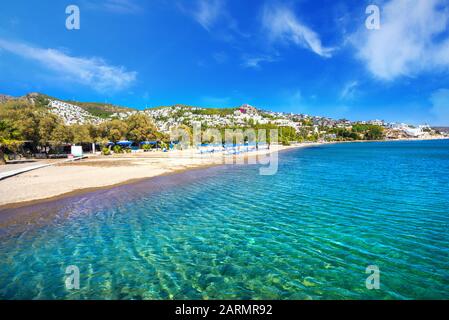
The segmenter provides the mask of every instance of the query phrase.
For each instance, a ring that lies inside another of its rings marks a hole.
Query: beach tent
[[[119,147],[130,148],[133,144],[134,142],[133,141],[129,141],[125,140],[126,141],[120,141],[115,144],[121,146]]]
[[[169,145],[169,149],[172,150],[176,147],[175,146],[179,145],[180,142],[178,141],[171,141]]]
[[[144,141],[139,144],[144,145],[153,145],[153,146],[158,144],[158,141]]]

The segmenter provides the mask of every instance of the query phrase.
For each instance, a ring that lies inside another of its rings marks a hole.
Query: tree
[[[47,97],[39,94],[33,94],[24,99],[15,99],[0,104],[0,118],[2,122],[1,142],[0,147],[2,153],[0,161],[3,161],[3,154],[8,151],[12,151],[16,146],[19,141],[22,145],[25,141],[33,153],[43,151],[48,152],[50,147],[65,144],[78,144],[92,142],[103,144],[111,141],[115,143],[124,139],[129,139],[138,142],[150,140],[164,140],[169,141],[168,135],[164,135],[158,131],[152,120],[148,115],[140,113],[129,117],[126,121],[115,119],[104,122],[100,125],[88,124],[67,126],[60,117],[52,113],[48,107],[49,101]],[[12,130],[10,124],[14,124],[13,128],[16,137],[12,137],[9,132]],[[9,126],[6,130],[6,120]]]
[[[67,126],[63,124],[58,124],[51,133],[50,140],[49,140],[51,144],[56,146],[71,143],[73,140],[73,133],[70,127]]]
[[[291,127],[280,127],[279,130],[279,138],[284,145],[287,140],[287,142],[292,141],[296,141],[297,139],[297,134],[295,129]]]
[[[100,125],[89,124],[85,124],[84,127],[87,128],[90,139],[89,141],[91,142],[95,143],[106,144],[109,140],[106,136],[103,130],[104,128]],[[85,139],[81,139],[79,140],[83,140]],[[88,141],[84,141],[84,142],[88,142]]]
[[[365,140],[379,140],[384,138],[384,129],[382,126],[366,124],[355,124],[352,129],[352,131],[362,134]]]
[[[54,131],[62,126],[62,121],[60,121],[59,117],[49,113],[45,114],[42,114],[39,120],[38,134],[39,136],[39,145],[45,148],[46,153],[47,151],[47,147],[49,147],[55,143],[54,135]],[[59,141],[62,143],[68,141]]]
[[[382,127],[378,126],[371,126],[365,136],[367,140],[379,140],[384,138],[384,130]]]
[[[88,143],[93,141],[91,134],[91,129],[89,125],[74,125],[69,129],[71,129],[73,137],[73,143],[76,144]]]
[[[101,136],[106,139],[110,141],[115,143],[121,140],[125,139],[128,131],[128,127],[127,123],[121,120],[117,119],[113,119],[113,120],[105,122],[100,125]]]
[[[19,133],[20,139],[31,143],[34,150],[38,150],[38,147],[44,147],[46,152],[51,145],[55,143],[53,131],[64,123],[61,118],[53,114],[46,108],[47,100],[38,97],[36,100],[34,104],[24,100],[15,100],[9,101],[3,104],[0,110],[0,118],[9,120],[15,127]]]
[[[153,140],[157,138],[157,129],[152,120],[148,115],[140,113],[129,116],[127,120],[128,128],[127,138],[132,141],[139,142]]]
[[[16,149],[22,143],[19,139],[20,134],[16,128],[9,121],[5,120],[0,120],[0,165],[6,164],[5,157],[5,149],[12,149],[10,148]]]
[[[4,148],[4,142],[2,138],[0,138],[0,165],[5,165],[6,163],[4,155],[3,146]]]
[[[25,141],[31,141],[36,147],[39,142],[39,125],[41,114],[40,110],[36,107],[28,102],[24,100],[13,100],[7,102],[3,104],[1,109],[0,116],[1,119],[8,119],[12,124],[13,122],[15,127],[20,133],[21,139]]]
[[[35,99],[34,97],[34,103],[36,107],[47,107],[50,103],[50,102],[47,98],[42,95],[39,94]]]

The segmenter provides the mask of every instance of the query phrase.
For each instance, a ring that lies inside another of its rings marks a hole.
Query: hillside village
[[[354,122],[345,119],[335,120],[331,118],[307,115],[259,110],[246,104],[239,107],[230,109],[211,109],[187,106],[181,105],[148,109],[141,111],[135,110],[110,114],[110,118],[117,118],[123,120],[136,113],[145,113],[151,117],[159,131],[169,134],[171,128],[183,124],[191,126],[195,123],[201,123],[202,128],[241,127],[247,127],[252,124],[270,124],[282,127],[290,127],[299,132],[306,127],[315,134],[320,134],[327,138],[335,138],[333,134],[328,134],[329,129],[334,128],[351,129],[354,124],[382,126],[385,130],[387,139],[422,138],[434,136],[439,134],[446,135],[445,132],[438,132],[427,125],[421,125],[417,127],[403,123],[388,123],[381,120],[360,121]],[[56,100],[51,100],[51,108],[52,112],[63,118],[67,124],[82,124],[89,123],[98,124],[106,120],[93,115],[76,105]]]
[[[191,126],[195,123],[201,123],[202,128],[245,128],[257,125],[271,125],[279,127],[289,127],[306,136],[313,136],[318,139],[325,140],[331,140],[336,139],[338,130],[351,130],[354,126],[367,125],[383,127],[386,139],[427,138],[438,136],[448,136],[448,132],[441,132],[426,125],[414,126],[403,123],[388,123],[381,120],[360,121],[354,122],[344,119],[337,120],[325,117],[261,110],[247,104],[234,108],[221,109],[205,108],[179,105],[146,109],[141,111],[134,109],[110,106],[106,113],[103,107],[101,116],[93,115],[91,104],[64,101],[44,96],[49,102],[48,106],[50,111],[61,118],[67,125],[80,124],[98,124],[111,119],[125,120],[132,115],[139,113],[144,113],[151,117],[159,131],[166,134],[170,133],[170,128],[181,125]],[[35,93],[26,95],[27,100],[33,101],[41,95]],[[8,96],[0,95],[0,101],[6,101],[15,98]],[[105,105],[95,104],[96,110]]]

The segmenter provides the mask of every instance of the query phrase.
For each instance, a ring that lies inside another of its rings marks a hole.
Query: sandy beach
[[[264,150],[233,156],[225,156],[221,153],[202,155],[196,151],[173,151],[168,153],[154,152],[105,156],[90,155],[89,158],[76,162],[57,164],[11,177],[0,181],[0,207],[12,207],[25,205],[32,202],[59,197],[77,192],[85,192],[98,188],[104,188],[126,183],[130,183],[142,179],[146,179],[161,175],[174,173],[190,169],[220,165],[233,161],[238,163],[247,162],[249,157],[255,160],[266,159],[270,153],[291,149],[318,145],[318,143],[306,143],[289,146],[274,146],[269,150]],[[13,170],[15,165],[7,165]]]

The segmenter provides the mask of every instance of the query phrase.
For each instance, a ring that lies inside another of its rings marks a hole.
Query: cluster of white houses
[[[69,125],[76,124],[83,124],[87,123],[98,124],[105,120],[98,117],[94,116],[80,107],[72,104],[56,100],[50,100],[50,111],[55,114],[62,118],[65,123]]]
[[[415,127],[402,123],[386,123],[381,120],[377,120],[353,122],[345,119],[338,120],[322,117],[299,114],[265,111],[261,111],[249,105],[243,105],[232,112],[220,113],[209,112],[204,112],[205,108],[192,107],[179,105],[179,106],[148,109],[141,111],[136,110],[111,114],[111,118],[125,119],[134,114],[142,112],[148,115],[154,120],[155,124],[160,131],[166,133],[170,132],[170,128],[183,124],[190,125],[194,123],[199,123],[207,127],[248,126],[248,124],[273,124],[285,127],[291,127],[299,131],[307,120],[307,126],[313,126],[313,132],[317,133],[321,132],[323,127],[351,128],[355,124],[367,124],[383,126],[387,129],[399,132],[403,135],[411,137],[420,137],[431,134],[434,131],[427,125]],[[76,105],[56,100],[50,100],[50,110],[61,117],[68,124],[83,124],[87,123],[98,124],[106,120],[95,116],[82,108]]]

